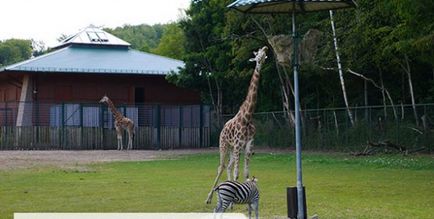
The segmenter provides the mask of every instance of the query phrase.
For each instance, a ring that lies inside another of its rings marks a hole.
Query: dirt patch
[[[145,161],[161,159],[172,159],[182,155],[209,153],[218,153],[218,148],[193,149],[167,150],[160,151],[156,150],[134,150],[130,151],[104,150],[93,150],[71,151],[56,150],[48,151],[0,151],[0,170],[7,170],[44,167],[46,166],[60,168],[75,171],[92,171],[85,165],[87,164],[118,161]],[[256,148],[253,150],[258,153],[289,153],[294,152],[290,149]]]
[[[143,161],[161,159],[167,159],[176,158],[177,156],[184,155],[206,153],[214,153],[218,151],[217,148],[209,148],[205,149],[197,149],[175,150],[164,151],[148,150],[119,151],[115,150],[101,151],[103,150],[87,151],[0,151],[0,170],[7,170],[39,167],[48,166],[56,167],[64,169],[71,169],[83,171],[87,171],[86,164],[119,161]]]

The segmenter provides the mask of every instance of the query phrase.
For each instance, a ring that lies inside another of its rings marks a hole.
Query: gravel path
[[[142,161],[160,159],[167,159],[182,155],[206,153],[214,153],[218,151],[217,148],[209,148],[205,149],[195,149],[173,150],[166,151],[146,150],[120,151],[114,150],[102,151],[104,150],[86,151],[0,151],[0,170],[5,170],[29,168],[44,166],[50,166],[70,169],[71,168],[77,168],[86,164],[106,162],[119,161]]]

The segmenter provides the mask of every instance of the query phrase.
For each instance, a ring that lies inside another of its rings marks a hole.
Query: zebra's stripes
[[[242,183],[235,181],[226,181],[217,186],[214,190],[218,195],[218,200],[216,208],[215,207],[214,212],[219,213],[224,212],[227,208],[233,204],[247,204],[249,212],[249,218],[251,218],[251,212],[253,208],[255,211],[256,218],[258,218],[259,192],[256,183],[257,180],[254,178],[251,180],[247,180],[246,182]]]

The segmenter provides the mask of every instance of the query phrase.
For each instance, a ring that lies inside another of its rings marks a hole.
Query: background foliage
[[[32,43],[30,40],[12,39],[8,39],[10,40],[0,41],[0,67],[4,66],[24,60],[30,58],[32,54]]]
[[[335,12],[335,19],[341,56],[344,69],[350,68],[371,78],[379,84],[381,71],[385,88],[389,90],[395,103],[410,103],[410,96],[407,78],[403,68],[405,55],[409,58],[409,65],[411,70],[416,102],[432,102],[434,95],[433,81],[434,77],[434,17],[430,15],[434,9],[434,3],[428,0],[416,1],[405,0],[401,1],[359,0],[357,9],[339,11]],[[252,56],[251,52],[267,43],[265,35],[255,23],[253,18],[261,25],[267,35],[290,34],[290,16],[250,16],[225,8],[231,1],[214,0],[192,1],[185,19],[181,20],[180,24],[186,35],[185,45],[186,53],[185,57],[186,67],[183,73],[171,79],[177,84],[202,90],[205,100],[211,102],[206,77],[210,77],[221,83],[224,112],[229,113],[236,111],[245,94],[254,64],[246,62]],[[301,66],[301,98],[303,108],[344,107],[337,71],[324,70],[324,68],[335,68],[336,64],[332,42],[329,12],[298,15],[298,28],[302,34],[312,27],[325,33],[320,44],[317,58],[313,64]],[[263,69],[258,99],[258,111],[281,110],[281,91],[272,54]],[[345,74],[350,106],[364,106],[364,81],[356,76]],[[368,85],[368,105],[382,105],[381,91]],[[215,85],[210,91],[216,92]]]
[[[189,8],[184,17],[175,23],[148,25],[127,25],[105,30],[131,43],[132,48],[182,60],[187,64],[179,75],[171,75],[167,78],[175,84],[200,91],[205,103],[210,104],[221,102],[223,114],[236,112],[245,95],[254,65],[247,60],[253,56],[251,52],[268,43],[265,35],[290,34],[291,24],[289,15],[270,16],[246,15],[225,7],[233,0],[192,0]],[[434,2],[430,0],[413,1],[409,0],[393,1],[369,0],[357,0],[358,8],[336,11],[335,18],[339,46],[344,69],[351,69],[373,79],[379,84],[383,80],[385,88],[389,90],[395,103],[411,104],[408,78],[405,69],[407,60],[411,75],[416,103],[428,103],[434,101],[434,15]],[[314,63],[302,65],[300,79],[302,108],[342,107],[344,104],[337,71],[323,69],[336,67],[328,12],[298,15],[298,29],[302,36],[309,28],[316,28],[324,33]],[[270,51],[269,57],[261,73],[257,111],[273,111],[282,109],[282,101],[281,86],[273,56]],[[0,67],[29,58],[32,54],[32,41],[11,39],[0,42]],[[365,106],[364,82],[361,78],[348,74],[345,70],[344,74],[350,106]],[[368,105],[382,105],[383,98],[380,90],[368,84],[367,91]],[[44,54],[39,51],[33,55]],[[37,49],[33,43],[33,50]]]

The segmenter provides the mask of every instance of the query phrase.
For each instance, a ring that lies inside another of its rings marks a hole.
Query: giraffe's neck
[[[118,121],[120,120],[124,117],[123,116],[116,108],[113,103],[109,98],[107,101],[107,104],[113,115],[113,116],[117,122]]]
[[[255,109],[257,98],[257,94],[260,76],[261,65],[257,64],[253,73],[248,90],[247,96],[246,97],[244,101],[239,110],[238,115],[242,117],[245,122],[249,122]]]

